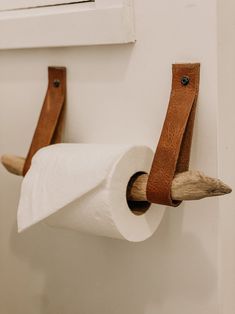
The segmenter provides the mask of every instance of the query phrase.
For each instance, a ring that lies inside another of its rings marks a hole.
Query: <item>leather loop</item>
[[[37,151],[41,148],[47,146],[51,144],[59,143],[61,140],[61,135],[64,112],[65,99],[66,95],[66,69],[59,67],[48,67],[48,79],[49,77],[48,87],[44,102],[41,111],[37,126],[33,137],[29,151],[26,158],[23,171],[23,175],[25,175],[30,167],[32,158]]]
[[[190,153],[197,97],[199,88],[199,80],[200,64],[196,63],[197,64],[175,64],[172,68],[173,75],[172,80],[172,87],[170,99],[166,116],[161,134],[155,154],[148,180],[147,187],[147,198],[149,202],[176,207],[182,202],[178,201],[173,201],[171,197],[171,187],[173,179],[176,173],[187,171],[189,166]]]

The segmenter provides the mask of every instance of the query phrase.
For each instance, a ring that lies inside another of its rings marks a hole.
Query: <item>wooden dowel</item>
[[[193,171],[192,170],[177,174],[174,178],[171,189],[171,196],[173,200],[197,200],[208,197],[224,195],[229,193],[233,190],[230,187],[218,179],[212,178],[206,176],[202,173],[198,171]],[[147,201],[146,193],[146,189],[148,178],[148,174],[140,174],[135,176],[129,185],[127,191],[127,197],[128,201]],[[22,175],[25,159],[21,157],[9,155],[4,155],[1,157],[1,161],[4,167],[10,172],[17,175]]]

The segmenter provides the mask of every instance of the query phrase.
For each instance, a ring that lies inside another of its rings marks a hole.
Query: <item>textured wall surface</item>
[[[27,151],[42,103],[47,83],[47,65],[62,65],[68,68],[68,94],[65,141],[71,142],[122,143],[140,143],[154,147],[159,135],[169,97],[171,78],[171,64],[175,62],[201,62],[201,85],[193,144],[191,167],[205,171],[209,175],[217,177],[219,168],[222,179],[224,174],[222,160],[227,148],[218,148],[218,138],[229,131],[224,125],[222,133],[218,135],[218,112],[217,64],[217,3],[213,0],[178,0],[150,1],[134,0],[137,38],[136,44],[111,46],[0,51],[0,154],[7,152],[24,156]],[[217,314],[220,308],[219,284],[221,269],[219,227],[220,202],[217,198],[185,203],[178,208],[168,208],[160,227],[153,237],[143,243],[135,244],[117,240],[89,236],[72,231],[53,229],[40,223],[18,236],[16,228],[16,213],[20,190],[21,178],[8,174],[1,166],[0,176],[0,312],[6,314],[111,314],[189,314]],[[227,203],[232,212],[232,202],[228,199],[224,204],[225,210]],[[228,111],[223,121],[231,118]],[[232,180],[227,169],[228,184]],[[218,169],[218,151],[221,158]]]

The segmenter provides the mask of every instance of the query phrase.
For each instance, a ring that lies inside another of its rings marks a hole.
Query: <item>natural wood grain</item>
[[[202,173],[198,171],[194,171],[190,170],[190,171],[180,173],[175,176],[172,183],[171,190],[171,196],[173,200],[183,201],[184,200],[198,200],[207,197],[218,196],[228,194],[233,190],[231,188],[218,179],[208,177]],[[131,201],[147,201],[146,193],[146,189],[148,177],[148,174],[139,174],[132,182],[128,189],[127,194],[127,199]]]
[[[172,183],[171,192],[172,199],[181,201],[186,200],[197,200],[208,197],[224,195],[230,193],[232,190],[228,185],[224,184],[221,180],[209,177],[198,171],[191,171],[180,173],[175,176]],[[146,194],[146,189],[148,177],[148,174],[139,173],[141,174],[136,175],[129,185],[127,191],[127,199],[130,201],[147,201]],[[25,159],[21,157],[9,155],[4,155],[1,157],[1,161],[4,167],[10,172],[17,175],[22,175]]]
[[[25,162],[25,158],[17,156],[9,155],[4,155],[2,156],[1,157],[1,162],[6,169],[11,173],[16,175],[21,176],[23,175],[23,170]]]

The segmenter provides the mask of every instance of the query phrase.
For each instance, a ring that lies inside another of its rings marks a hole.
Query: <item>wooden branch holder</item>
[[[127,188],[127,200],[137,202],[152,202],[172,206],[178,206],[182,200],[195,200],[207,197],[223,195],[232,192],[231,188],[218,179],[210,178],[197,171],[188,171],[189,160],[193,126],[197,98],[199,86],[199,64],[182,64],[180,65],[173,65],[173,71],[172,88],[170,100],[164,124],[151,169],[150,174],[136,174],[130,181]],[[10,155],[2,155],[1,160],[4,167],[10,172],[14,174],[24,176],[30,167],[33,155],[41,148],[61,141],[61,133],[63,122],[66,92],[66,69],[57,67],[49,67],[49,81],[47,91],[38,122],[29,151],[26,158]]]

